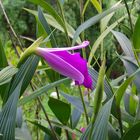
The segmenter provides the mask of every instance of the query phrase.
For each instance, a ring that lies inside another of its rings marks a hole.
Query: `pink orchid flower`
[[[83,85],[87,88],[93,89],[92,88],[92,80],[88,72],[87,65],[87,63],[85,59],[81,58],[80,53],[73,53],[73,54],[68,51],[73,50],[74,50],[78,49],[83,48],[89,45],[89,41],[85,41],[81,44],[76,46],[63,48],[39,48],[39,46],[36,50],[36,53],[40,56],[42,56],[50,66],[53,69],[63,75],[69,77],[74,80],[76,85]]]

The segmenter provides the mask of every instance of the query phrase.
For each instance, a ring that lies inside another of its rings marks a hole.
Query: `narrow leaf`
[[[122,139],[123,140],[138,140],[138,139],[140,136],[139,129],[140,131],[140,122],[139,122],[135,124],[124,134],[124,135]]]
[[[115,31],[112,31],[113,34],[116,38],[120,45],[126,56],[134,57],[134,55],[131,42],[130,41],[123,33]]]
[[[72,125],[72,129],[74,129],[77,125],[80,119],[81,115],[81,113],[78,109],[74,108],[71,116]]]
[[[88,60],[88,64],[90,64],[93,57],[97,49],[99,48],[101,43],[104,39],[110,32],[111,30],[115,28],[118,24],[119,23],[123,20],[124,20],[125,16],[122,17],[115,22],[109,26],[108,27],[105,31],[102,32],[102,33],[94,43],[92,46],[92,47]],[[104,21],[101,22],[104,24]],[[109,16],[108,14],[107,18]],[[101,19],[104,20],[104,19],[105,18]]]
[[[20,93],[22,82],[22,80],[17,86],[14,91],[13,91],[11,95],[2,109],[2,111],[0,113],[0,132],[2,135],[2,139],[5,140],[14,140],[15,138],[15,124],[16,116],[17,106],[18,100]]]
[[[133,37],[133,44],[135,49],[140,49],[140,38],[139,40],[140,34],[140,15],[139,15],[135,25]]]
[[[19,103],[21,105],[23,105],[29,102],[30,102],[40,96],[45,93],[49,90],[63,83],[70,81],[70,79],[68,78],[64,78],[66,79],[62,79],[53,83],[47,84],[49,85],[44,86],[37,90],[32,93],[32,94],[21,99]]]
[[[109,14],[123,7],[124,7],[124,5],[120,6],[121,5],[118,6],[117,4],[116,6],[112,8],[107,10],[102,13],[95,16],[86,21],[78,27],[74,35],[72,45],[74,45],[76,41],[76,40],[82,31],[83,32],[85,30],[98,22],[103,18]]]
[[[0,86],[6,83],[10,82],[11,78],[18,72],[18,69],[11,66],[7,66],[7,67],[0,71]]]
[[[109,81],[108,83],[107,78],[105,78],[104,81],[104,89],[107,96],[107,100],[111,99],[111,98],[113,95],[114,94],[110,85],[109,86]],[[93,89],[95,89],[97,84],[98,75],[99,75],[97,71],[95,69],[91,68],[87,69],[89,70],[89,73],[92,78],[93,82],[93,86],[92,84]]]
[[[64,31],[63,27],[59,24],[59,21],[58,23],[54,17],[50,15],[45,13],[44,15],[46,20],[50,26],[51,26],[61,31],[61,32],[65,32]],[[66,22],[67,32],[68,30],[68,34],[72,39],[75,33],[75,30],[74,29],[71,25]],[[32,14],[36,17],[37,17],[37,11],[31,10],[24,8],[25,10]],[[76,41],[79,45],[81,42],[80,38],[78,37],[76,40]]]
[[[82,114],[84,111],[84,109],[80,98],[75,96],[70,95],[63,92],[60,92],[61,95],[70,103],[74,106],[75,106],[76,110],[77,108]],[[87,102],[85,102],[87,109],[89,107],[89,103]]]
[[[102,8],[100,4],[97,0],[91,0],[91,2],[94,6],[98,12],[99,13],[103,12],[102,11]]]
[[[121,61],[122,60],[128,74],[129,75],[130,75],[136,72],[138,69],[139,68],[137,64],[136,63],[135,59],[131,57],[121,57]],[[140,92],[140,73],[139,71],[136,75],[136,77],[134,81],[134,83],[136,86],[138,91]]]
[[[108,122],[110,114],[112,104],[113,100],[113,96],[108,102],[104,104],[104,105],[101,109],[99,113],[95,122],[93,131],[91,137],[91,139],[98,140],[106,140],[108,133],[108,128],[107,130],[108,126]],[[91,128],[91,124],[90,123],[86,131],[82,136],[80,139],[80,140],[84,140],[88,139],[89,133]]]

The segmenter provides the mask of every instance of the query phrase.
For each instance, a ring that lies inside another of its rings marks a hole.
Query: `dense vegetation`
[[[80,140],[137,140],[140,136],[140,95],[140,60],[139,56],[140,48],[140,0],[124,0],[120,1],[116,0],[4,0],[0,0],[0,79],[0,105],[1,109],[0,114],[0,140]]]

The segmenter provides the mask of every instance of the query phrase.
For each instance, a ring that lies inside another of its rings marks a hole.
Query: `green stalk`
[[[88,114],[86,109],[86,105],[85,104],[84,99],[81,88],[82,87],[78,86],[79,90],[82,103],[85,115],[86,119],[87,126],[89,123]]]
[[[40,97],[37,97],[37,101],[38,101],[41,108],[45,116],[51,130],[53,138],[55,139],[53,140],[59,140],[53,127],[47,113],[41,101]],[[32,90],[34,91],[35,90],[36,86],[35,89],[32,83],[31,81],[30,85]]]
[[[105,68],[105,60],[104,60],[100,69],[97,82],[95,94],[93,106],[94,106],[94,112],[91,119],[91,129],[89,135],[89,140],[91,139],[92,134],[94,127],[94,123],[96,119],[101,106],[103,94],[104,88],[104,82]]]
[[[50,127],[52,134],[54,138],[54,140],[59,140],[57,137],[56,133],[52,125],[51,126],[51,121],[50,121],[47,113],[39,97],[37,99],[41,107],[43,112],[44,112],[46,119]]]
[[[115,108],[117,109],[118,119],[118,121],[120,129],[121,137],[123,136],[123,128],[121,116],[121,112],[120,107]]]
[[[103,61],[104,57],[104,51],[103,40],[101,43],[101,61]],[[102,19],[100,22],[100,33],[102,34],[103,31],[102,26]],[[102,8],[102,1],[100,0],[99,2]]]
[[[131,16],[128,5],[126,1],[127,0],[124,0],[124,2],[128,15],[130,26],[132,34],[133,32],[133,26]]]
[[[58,7],[59,7],[62,18],[64,25],[64,27],[63,27],[66,34],[67,45],[70,46],[71,46],[71,42],[69,37],[67,29],[66,22],[64,14],[63,8],[59,0],[57,0]]]
[[[59,90],[58,92],[58,87],[55,87],[56,92],[57,94],[57,98],[60,99]]]
[[[83,12],[84,6],[84,1],[83,0],[79,0],[80,10],[80,15],[81,25],[84,21],[84,16]],[[86,58],[86,50],[87,49],[83,48],[82,49],[83,58],[87,59]],[[85,39],[84,34],[84,30],[81,34],[81,37],[82,41]]]
[[[7,15],[3,5],[2,0],[0,0],[0,6],[2,10],[4,17],[8,25],[10,30],[15,38],[19,44],[20,49],[23,51],[23,47],[22,49],[23,46],[21,41],[17,34],[13,28],[8,17],[8,15]],[[17,51],[17,50],[16,49],[16,51]],[[18,53],[17,54],[18,56]]]

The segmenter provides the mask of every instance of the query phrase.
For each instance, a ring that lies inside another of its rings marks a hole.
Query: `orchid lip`
[[[87,47],[89,45],[89,41],[85,41],[81,44],[76,46],[71,47],[59,48],[37,48],[37,51],[39,49],[43,51],[50,52],[62,51],[66,51],[75,50]]]

